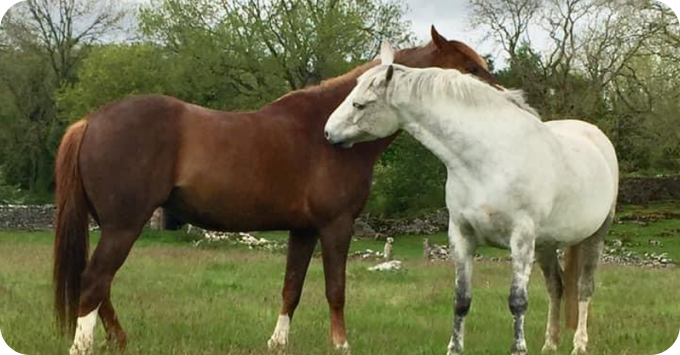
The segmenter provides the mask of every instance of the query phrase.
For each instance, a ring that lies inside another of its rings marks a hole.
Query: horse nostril
[[[330,133],[326,130],[324,131],[325,137],[327,140],[330,140]]]

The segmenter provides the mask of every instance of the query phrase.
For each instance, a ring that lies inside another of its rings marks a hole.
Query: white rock
[[[394,260],[386,262],[374,266],[367,269],[370,271],[384,271],[397,270],[401,270],[402,268],[402,262],[398,260]]]

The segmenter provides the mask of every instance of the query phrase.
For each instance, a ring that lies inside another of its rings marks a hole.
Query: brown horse
[[[374,163],[396,136],[359,145],[347,150],[332,146],[324,138],[323,129],[328,117],[354,87],[358,76],[378,62],[374,61],[318,86],[288,94],[255,112],[237,113],[215,111],[165,96],[133,96],[107,105],[71,126],[63,138],[56,161],[57,201],[58,210],[54,251],[55,308],[60,323],[75,332],[71,355],[90,352],[97,313],[101,318],[109,341],[126,346],[126,336],[117,319],[110,297],[110,286],[114,276],[125,260],[146,222],[157,207],[162,206],[184,221],[206,228],[227,231],[289,230],[287,265],[282,295],[283,301],[278,324],[269,344],[275,346],[286,345],[290,320],[298,304],[309,262],[317,241],[321,241],[327,300],[330,308],[332,343],[339,348],[347,348],[344,318],[346,260],[355,217],[361,212],[369,194]],[[409,66],[454,68],[474,74],[492,84],[496,84],[484,62],[475,52],[461,42],[447,41],[432,27],[432,43],[398,52],[395,61]],[[101,227],[101,239],[88,262],[88,214],[92,215]]]

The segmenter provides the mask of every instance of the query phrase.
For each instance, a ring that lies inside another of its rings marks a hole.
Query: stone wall
[[[448,215],[446,210],[438,210],[431,213],[425,214],[419,218],[403,219],[387,219],[363,214],[357,221],[355,227],[357,235],[368,236],[377,236],[381,238],[387,235],[416,234],[426,234],[446,230],[448,222]],[[621,181],[618,200],[619,204],[645,204],[653,201],[672,200],[680,201],[680,176],[667,176],[665,177],[643,178],[626,178]],[[0,230],[39,230],[52,228],[53,218],[55,209],[54,205],[0,205]],[[162,224],[160,214],[156,212],[154,221],[156,225]]]
[[[39,230],[52,228],[55,209],[54,205],[0,205],[0,230]]]
[[[620,204],[630,204],[643,205],[653,201],[675,200],[680,202],[680,175],[674,176],[630,178],[622,179],[620,184],[618,202]]]

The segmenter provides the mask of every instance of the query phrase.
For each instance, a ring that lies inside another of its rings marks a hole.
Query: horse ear
[[[431,32],[432,40],[439,49],[443,49],[446,44],[448,44],[448,40],[444,37],[438,33],[434,25],[432,25],[431,28]]]
[[[389,65],[386,74],[385,86],[387,86],[393,77],[394,69],[393,65]]]
[[[390,44],[387,40],[382,41],[380,56],[381,60],[381,64],[385,65],[389,65],[393,63],[394,61],[394,50]]]

